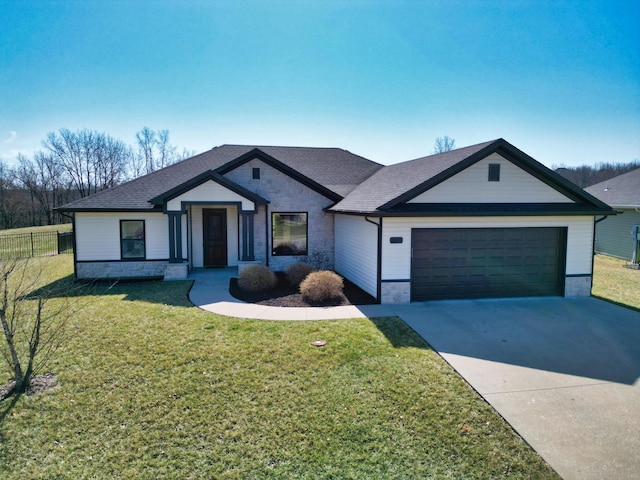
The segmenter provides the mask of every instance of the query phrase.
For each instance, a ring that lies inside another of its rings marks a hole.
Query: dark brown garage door
[[[564,272],[566,245],[566,228],[472,228],[468,229],[412,229],[411,300],[507,297],[532,296],[555,296],[564,294]]]

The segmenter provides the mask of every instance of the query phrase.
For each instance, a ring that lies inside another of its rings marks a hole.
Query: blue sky
[[[269,145],[338,146],[387,165],[431,153],[436,136],[450,135],[460,147],[502,137],[545,164],[591,164],[601,161],[626,162],[640,157],[640,1],[560,1],[317,1],[93,1],[0,0],[0,158],[11,163],[19,151],[31,156],[47,133],[64,127],[72,130],[87,128],[106,132],[133,145],[135,132],[144,127],[170,130],[172,143],[198,152],[226,143]]]

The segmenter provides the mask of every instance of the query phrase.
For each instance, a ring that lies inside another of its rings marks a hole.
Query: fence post
[[[33,257],[35,252],[34,251],[34,245],[33,236],[33,232],[30,232],[31,246],[32,254],[31,256]]]

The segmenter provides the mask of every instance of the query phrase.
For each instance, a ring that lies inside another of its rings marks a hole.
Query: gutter
[[[377,260],[376,273],[377,271],[376,280],[376,298],[379,305],[381,302],[381,275],[382,245],[382,225],[383,219],[382,217],[378,217],[380,221],[376,222],[370,220],[368,216],[364,216],[365,221],[374,225],[377,227]]]

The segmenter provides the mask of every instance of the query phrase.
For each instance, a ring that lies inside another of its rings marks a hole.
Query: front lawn
[[[302,322],[248,321],[217,316],[192,307],[186,298],[190,282],[159,282],[90,287],[77,299],[85,305],[73,322],[73,335],[49,369],[57,375],[58,387],[41,394],[22,398],[12,407],[8,401],[0,403],[0,477],[10,479],[43,478],[354,478],[558,478],[539,456],[433,351],[397,318]],[[71,275],[72,265],[69,255],[44,260],[61,276]],[[312,347],[313,340],[327,340],[325,347]]]

